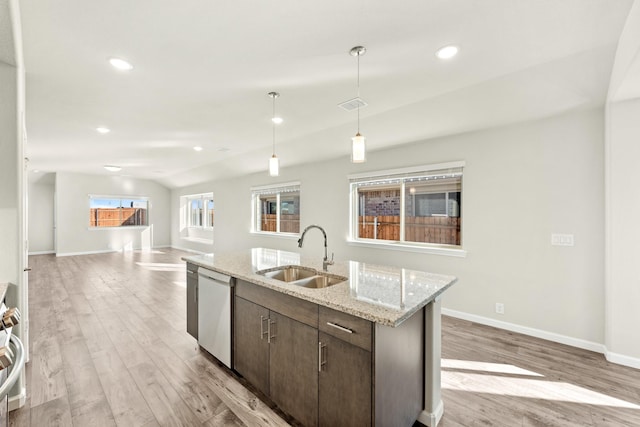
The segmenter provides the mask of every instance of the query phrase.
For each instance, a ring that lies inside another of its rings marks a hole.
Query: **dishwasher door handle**
[[[199,279],[204,279],[216,282],[216,284],[232,287],[234,283],[233,277],[226,275],[213,271],[200,268],[198,272]]]

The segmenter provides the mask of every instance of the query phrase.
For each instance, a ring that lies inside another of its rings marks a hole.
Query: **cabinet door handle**
[[[276,322],[270,319],[270,318],[268,319],[267,320],[268,329],[267,331],[268,343],[270,344],[272,339],[276,337],[275,333],[273,336],[271,333],[271,327],[273,324],[274,326]]]
[[[327,325],[335,328],[342,331],[353,335],[354,331],[350,329],[337,324],[331,322],[327,322]]]
[[[199,287],[197,283],[196,286],[194,288],[194,303],[198,304],[198,297]]]
[[[321,341],[319,341],[318,352],[318,372],[322,372],[322,366],[326,364],[326,360],[323,360],[323,354],[324,354],[323,350],[326,346],[327,345],[323,345]]]
[[[264,330],[264,322],[265,320],[269,321],[269,319],[264,317],[265,316],[260,316],[261,321],[260,326],[260,338],[261,340],[265,338],[264,337],[265,333],[268,337],[269,332],[267,331],[266,333]]]

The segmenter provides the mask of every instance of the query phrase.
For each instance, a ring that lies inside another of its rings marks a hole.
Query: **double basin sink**
[[[324,288],[338,284],[348,280],[348,278],[321,271],[309,267],[289,265],[257,271],[256,273],[272,279],[274,279],[294,285],[315,289]]]

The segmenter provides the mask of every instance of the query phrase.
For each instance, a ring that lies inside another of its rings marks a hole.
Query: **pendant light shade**
[[[361,163],[366,162],[366,140],[364,136],[360,134],[359,124],[360,126],[360,104],[358,104],[357,113],[357,132],[355,136],[350,139],[352,139],[351,162],[354,163]],[[352,48],[349,52],[351,56],[355,56],[357,59],[357,97],[360,98],[359,58],[366,53],[366,48],[362,46],[357,46]]]
[[[272,176],[279,176],[279,160],[278,158],[274,153],[271,158],[269,160],[269,175]]]
[[[273,134],[273,151],[272,156],[269,160],[269,176],[279,176],[279,160],[275,152],[275,128],[277,123],[281,123],[283,121],[275,116],[275,102],[276,98],[280,96],[278,92],[269,92],[268,96],[272,98],[273,102],[273,114],[272,118]]]
[[[366,162],[366,142],[365,137],[358,133],[352,138],[352,146],[351,163],[361,163]]]

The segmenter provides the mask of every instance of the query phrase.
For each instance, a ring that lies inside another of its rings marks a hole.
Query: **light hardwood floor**
[[[133,252],[65,257],[43,255],[30,257],[31,361],[26,365],[27,404],[9,415],[12,426],[210,426],[286,426],[291,420],[268,404],[239,378],[199,349],[196,342],[185,331],[185,264],[179,259],[185,252],[163,249],[152,253]],[[445,414],[439,426],[640,426],[640,371],[607,363],[602,355],[444,316],[443,321],[442,385]]]

